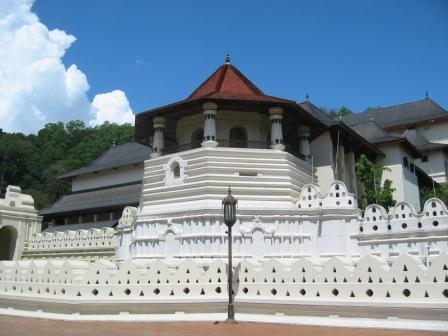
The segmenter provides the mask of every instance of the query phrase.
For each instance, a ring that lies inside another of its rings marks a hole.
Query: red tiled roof
[[[234,66],[228,63],[226,63],[220,67],[194,91],[186,100],[187,101],[204,98],[228,99],[257,101],[274,102],[290,102],[292,101],[266,95]]]

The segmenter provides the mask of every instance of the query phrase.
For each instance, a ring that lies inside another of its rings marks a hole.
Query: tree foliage
[[[373,203],[381,205],[387,210],[396,204],[396,202],[393,198],[393,191],[395,190],[392,186],[392,182],[393,181],[386,179],[381,187],[381,180],[382,174],[387,168],[376,165],[363,154],[362,154],[360,158],[356,163],[355,168],[357,177],[360,184],[360,189],[359,207],[364,210],[368,205]]]
[[[36,207],[41,209],[51,204],[69,190],[69,184],[65,181],[58,179],[62,174],[81,167],[89,163],[109,148],[113,143],[120,144],[132,141],[134,130],[130,124],[120,125],[106,122],[100,126],[88,127],[82,121],[76,120],[65,124],[61,122],[48,124],[36,134],[25,135],[20,133],[0,133],[0,182],[3,174],[3,181],[0,194],[4,193],[7,185],[19,185],[25,193],[31,194],[35,200]]]
[[[435,196],[436,197],[440,199],[446,204],[448,204],[448,186],[440,186],[433,189],[434,188],[424,188],[421,190],[420,197],[422,205],[423,205],[426,200]]]
[[[344,106],[340,107],[342,108],[337,109],[333,108],[329,108],[321,107],[320,109],[324,111],[326,113],[332,118],[336,118],[336,117],[348,115],[353,113],[350,109]]]
[[[383,107],[381,106],[377,105],[379,106],[371,107],[370,106],[365,109],[364,112],[377,109],[381,109]]]

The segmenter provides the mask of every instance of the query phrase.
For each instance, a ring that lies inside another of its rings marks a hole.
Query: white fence
[[[244,260],[236,266],[234,289],[237,298],[285,299],[353,301],[372,300],[388,303],[392,301],[430,303],[448,303],[448,255],[444,254],[434,258],[427,269],[418,258],[408,255],[403,255],[396,259],[390,267],[378,258],[371,256],[364,257],[355,265],[346,265],[342,259],[333,258],[321,265],[317,265],[304,258],[286,266],[275,260],[269,260],[258,266]],[[127,261],[118,267],[112,262],[105,260],[99,260],[92,264],[82,261],[36,261],[0,261],[0,295],[57,298],[81,298],[86,300],[126,298],[138,299],[159,298],[163,299],[178,298],[187,299],[227,297],[227,267],[224,261],[215,261],[205,269],[188,259],[175,269],[171,269],[165,262],[142,263]]]
[[[35,233],[31,239],[27,243],[24,249],[23,259],[76,259],[93,261],[100,259],[104,259],[115,260],[115,255],[116,241],[115,230],[112,228],[104,228],[100,229],[94,228],[87,230],[69,230],[62,232],[53,232]]]

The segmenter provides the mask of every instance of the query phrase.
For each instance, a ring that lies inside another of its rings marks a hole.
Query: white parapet
[[[40,259],[52,259],[56,260],[73,259],[88,261],[92,262],[99,259],[115,260],[116,238],[115,229],[106,227],[101,229],[94,228],[87,230],[67,230],[63,232],[53,232],[35,233],[26,246],[23,253],[23,259],[35,260]]]
[[[21,258],[23,250],[27,240],[31,239],[34,233],[41,231],[41,227],[42,217],[37,215],[37,211],[34,207],[34,200],[30,195],[22,194],[20,187],[9,185],[6,190],[5,198],[0,200],[0,260],[17,260]]]
[[[354,237],[359,243],[361,252],[364,255],[371,254],[379,256],[385,260],[389,261],[405,253],[419,257],[425,263],[429,262],[430,257],[448,252],[448,211],[445,204],[439,199],[435,198],[430,198],[425,203],[422,212],[418,213],[412,205],[405,202],[400,202],[387,213],[383,207],[374,204],[367,207],[362,218],[359,223],[358,232]]]
[[[288,265],[277,259],[270,259],[260,263],[253,263],[248,260],[244,260],[234,266],[235,282],[233,286],[237,301],[249,299],[254,302],[291,303],[297,300],[311,304],[345,303],[370,304],[386,307],[391,304],[418,305],[424,308],[438,304],[440,308],[447,309],[448,289],[446,285],[448,274],[448,255],[442,254],[432,259],[429,267],[424,266],[419,259],[409,255],[399,256],[389,267],[382,259],[372,256],[363,257],[355,264],[348,264],[342,259],[334,257],[323,263],[313,263],[309,258],[300,258]],[[173,269],[166,262],[158,261],[147,263],[128,261],[117,268],[116,264],[106,260],[99,260],[92,264],[76,261],[18,261],[0,262],[0,297],[44,299],[48,300],[82,300],[93,303],[98,301],[115,303],[128,301],[135,302],[151,300],[159,302],[168,302],[182,299],[185,303],[194,302],[200,299],[225,299],[227,295],[227,266],[224,258],[210,263],[206,268],[191,260],[187,260]]]

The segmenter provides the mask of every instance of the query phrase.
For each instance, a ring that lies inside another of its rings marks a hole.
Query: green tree
[[[420,197],[422,205],[423,205],[426,200],[435,196],[436,197],[440,199],[446,204],[448,205],[448,186],[440,186],[433,189],[434,188],[424,188],[421,190]]]
[[[39,168],[33,165],[33,163],[39,160],[39,155],[38,150],[34,142],[23,134],[19,133],[7,134],[9,133],[4,133],[0,138],[0,174],[3,178],[2,190],[0,191],[3,195],[7,185],[19,185],[26,188],[38,182],[39,178]]]
[[[396,202],[393,198],[393,191],[395,190],[392,186],[392,181],[387,179],[386,179],[381,187],[381,180],[382,174],[387,168],[376,165],[363,154],[356,163],[355,168],[357,177],[360,184],[360,189],[359,207],[364,210],[368,205],[373,203],[381,205],[387,210],[396,204]]]
[[[342,108],[337,109],[333,108],[329,108],[321,107],[320,109],[324,111],[326,113],[332,118],[336,118],[336,117],[348,115],[353,113],[350,109],[344,106],[340,107]]]
[[[61,122],[47,124],[36,134],[25,135],[20,133],[0,133],[0,182],[3,175],[3,181],[0,194],[4,193],[7,185],[18,185],[26,192],[33,196],[38,209],[45,208],[70,190],[68,182],[57,178],[65,173],[88,164],[112,146],[113,142],[117,145],[133,141],[134,128],[131,124],[119,125],[107,122],[101,125],[87,128],[83,121],[75,120],[65,124]]]
[[[381,106],[377,106],[373,107],[367,107],[364,111],[364,112],[377,109],[381,109],[383,107]]]

